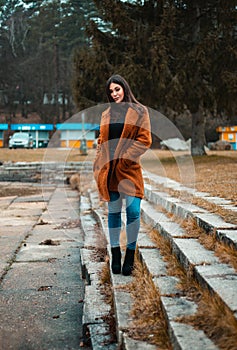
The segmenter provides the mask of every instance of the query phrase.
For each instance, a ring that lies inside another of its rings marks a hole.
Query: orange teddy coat
[[[109,150],[109,140],[110,108],[106,109],[102,114],[100,126],[100,134],[98,140],[97,152],[93,166],[94,175],[101,200],[108,201],[110,200],[109,191],[117,191],[132,196],[143,198],[144,194],[144,186],[140,161],[141,156],[150,146],[152,141],[150,127],[150,121],[148,111],[144,106],[144,115],[139,115],[137,111],[131,107],[129,107],[126,114],[123,131],[117,145],[112,163],[110,181],[108,189],[108,175],[110,167]]]

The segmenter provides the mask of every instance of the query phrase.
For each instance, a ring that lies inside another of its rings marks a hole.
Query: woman
[[[140,156],[149,148],[151,144],[150,121],[147,109],[136,100],[126,80],[119,75],[113,75],[108,80],[106,86],[106,93],[111,106],[102,113],[96,157],[94,163],[94,175],[96,180],[99,193],[102,200],[108,201],[108,224],[112,257],[112,270],[115,275],[121,273],[121,257],[120,242],[121,220],[122,200],[125,199],[126,203],[126,226],[127,244],[125,257],[122,269],[123,275],[127,276],[132,273],[134,262],[134,256],[140,224],[140,202],[144,195],[144,187],[140,162]]]

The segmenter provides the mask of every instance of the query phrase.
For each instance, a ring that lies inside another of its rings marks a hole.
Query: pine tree
[[[236,109],[235,101],[231,101],[229,90],[233,91],[230,86],[224,92],[223,85],[226,85],[226,76],[231,77],[233,82],[236,78],[236,69],[234,66],[234,53],[236,45],[236,37],[234,33],[234,18],[236,14],[233,1],[229,2],[212,0],[207,2],[203,0],[188,1],[181,1],[176,3],[177,18],[180,20],[177,22],[178,28],[176,40],[178,47],[177,56],[179,60],[175,70],[177,79],[181,87],[179,97],[192,114],[192,155],[199,155],[205,154],[204,148],[205,142],[205,125],[207,116],[217,112],[228,113],[230,108]]]
[[[130,83],[137,97],[144,103],[163,112],[171,109],[177,113],[181,113],[188,109],[192,116],[192,155],[204,155],[206,117],[220,113],[224,114],[229,113],[232,118],[236,115],[236,89],[236,1],[212,0],[207,2],[203,0],[138,1],[128,2],[106,0],[102,1],[94,0],[101,18],[100,22],[91,21],[87,28],[87,34],[91,44],[84,52],[79,50],[75,56],[75,69],[74,94],[77,98],[77,105],[80,107],[83,99],[83,105],[104,101],[105,97],[98,86],[103,86],[107,77],[114,72],[124,75]],[[105,24],[101,30],[101,23]]]
[[[165,41],[172,27],[172,12],[170,15],[161,5],[156,6],[150,2],[146,2],[145,5],[119,1],[107,1],[94,1],[98,9],[98,13],[101,18],[100,22],[90,21],[87,27],[87,34],[90,41],[89,47],[82,50],[77,51],[74,59],[75,65],[74,94],[78,107],[81,108],[83,99],[85,105],[88,97],[89,104],[105,101],[105,96],[101,87],[104,87],[106,79],[113,73],[118,73],[126,77],[139,100],[155,109],[159,107],[163,104],[165,87],[167,79],[170,79],[170,70],[168,66],[169,59],[165,45]],[[100,87],[94,94],[95,86]],[[158,85],[157,75],[159,75],[160,82]]]
[[[22,115],[27,117],[28,112],[35,111],[41,116],[43,122],[52,122],[66,119],[71,115],[73,107],[71,95],[72,55],[74,48],[82,46],[87,39],[85,35],[85,22],[89,12],[91,2],[70,0],[66,2],[58,0],[48,1],[24,1],[25,5],[19,0],[12,1],[8,0],[3,3],[0,9],[1,52],[0,59],[0,65],[7,68],[0,73],[0,87],[8,97],[8,109],[11,114],[16,112],[16,106],[21,107]],[[46,105],[43,103],[45,95],[49,94],[50,103]]]

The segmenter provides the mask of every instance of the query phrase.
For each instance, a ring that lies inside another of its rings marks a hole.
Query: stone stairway
[[[237,274],[236,269],[237,225],[227,222],[216,214],[183,200],[181,196],[177,198],[164,191],[160,192],[160,187],[177,190],[181,192],[188,192],[197,198],[205,197],[206,201],[213,201],[218,206],[226,207],[235,213],[237,209],[231,202],[196,191],[183,186],[171,180],[150,173],[145,176],[145,198],[142,202],[142,219],[138,245],[138,259],[144,267],[146,274],[151,277],[151,283],[156,289],[159,296],[159,302],[163,312],[162,316],[165,320],[170,346],[161,347],[151,341],[152,334],[148,334],[145,340],[136,340],[131,336],[134,325],[131,313],[134,301],[128,288],[135,277],[125,277],[121,275],[113,275],[109,270],[109,281],[113,301],[109,304],[105,302],[101,290],[101,274],[110,264],[100,257],[104,254],[110,257],[110,249],[107,245],[108,239],[106,206],[100,203],[95,189],[91,189],[81,197],[81,217],[85,238],[85,243],[82,252],[82,262],[84,277],[87,281],[84,314],[84,321],[85,337],[90,338],[93,349],[114,349],[118,348],[127,349],[180,349],[184,350],[197,349],[237,349]],[[116,337],[111,338],[112,320],[116,327]],[[211,249],[205,243],[206,238],[212,241]],[[225,252],[224,258],[215,248]]]
[[[64,183],[67,177],[77,172],[84,171],[91,171],[92,167],[91,162],[69,162],[47,161],[45,162],[24,162],[10,163],[6,162],[0,166],[0,181],[6,181],[29,182],[56,183]]]

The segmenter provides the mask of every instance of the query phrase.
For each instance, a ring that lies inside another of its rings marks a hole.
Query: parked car
[[[23,132],[17,132],[12,135],[14,136],[10,136],[9,141],[9,149],[15,148],[13,149],[20,148],[33,148],[33,139],[31,135],[27,133]]]

